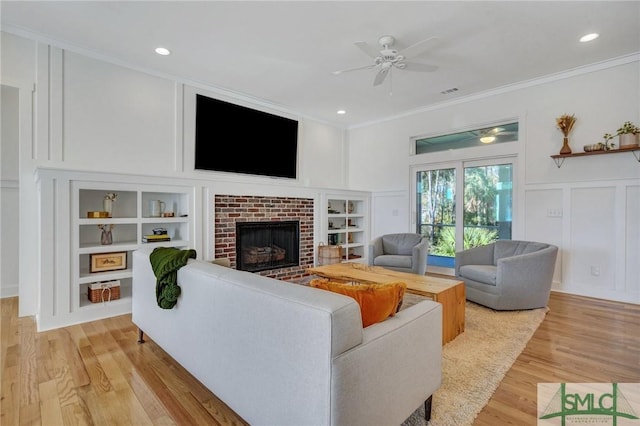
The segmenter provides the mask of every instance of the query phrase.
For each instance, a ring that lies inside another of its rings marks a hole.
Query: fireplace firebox
[[[299,266],[299,250],[300,228],[299,221],[270,221],[268,222],[236,222],[236,269],[252,272],[295,266]]]

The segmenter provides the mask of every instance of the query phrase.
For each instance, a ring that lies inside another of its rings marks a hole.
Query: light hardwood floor
[[[36,332],[33,318],[17,318],[17,298],[1,299],[1,339],[0,346],[1,375],[0,425],[71,425],[80,424],[109,425],[120,424],[241,425],[247,424],[151,341],[141,345],[137,344],[137,330],[127,315],[40,333]],[[488,404],[475,421],[475,425],[536,425],[536,383],[541,382],[565,382],[570,383],[593,382],[640,382],[640,305],[626,304],[552,293],[547,316],[506,376]]]

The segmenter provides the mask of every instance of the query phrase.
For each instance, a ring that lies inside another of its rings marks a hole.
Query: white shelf
[[[134,250],[138,248],[138,243],[135,241],[130,241],[126,242],[121,242],[115,243],[108,245],[99,245],[88,243],[81,243],[78,249],[78,254],[104,253],[126,251],[130,251]]]
[[[163,246],[168,247],[183,247],[188,246],[188,241],[182,240],[170,240],[172,241],[150,242],[144,242],[140,244],[144,246],[155,247]]]
[[[77,279],[78,284],[84,284],[105,281],[116,280],[121,279],[128,278],[132,277],[133,269],[128,269],[116,271],[112,271],[96,273],[90,273],[88,269],[83,268],[80,272],[78,280]]]
[[[368,212],[368,198],[346,195],[333,195],[327,196],[323,209],[326,213],[324,221],[324,234],[325,242],[330,245],[340,245],[343,249],[343,261],[352,262],[362,262],[366,261],[367,224]]]
[[[78,220],[78,225],[91,225],[96,226],[102,224],[128,224],[137,223],[137,218],[85,218]]]
[[[196,231],[200,228],[199,215],[203,210],[201,204],[202,193],[196,181],[159,176],[155,177],[50,168],[37,168],[36,175],[39,191],[38,228],[40,248],[38,267],[38,332],[131,312],[132,278],[132,253],[147,244],[142,243],[143,236],[152,233],[154,228],[165,228],[172,240],[167,242],[151,243],[152,247],[160,245],[196,249]],[[87,296],[88,287],[92,282],[120,280],[120,298],[106,303],[91,303]],[[126,269],[89,273],[92,255],[102,255],[107,253],[126,253]],[[116,199],[111,206],[111,218],[89,218],[87,213],[106,211],[105,195],[109,193],[117,193]],[[165,212],[173,212],[175,217],[149,217],[155,200],[165,204]],[[112,244],[101,244],[102,230],[98,225],[104,225],[111,229]]]
[[[145,217],[141,219],[141,223],[151,223],[155,224],[160,223],[188,223],[190,219],[188,218],[190,217]]]
[[[79,294],[79,307],[82,312],[91,314],[94,310],[96,314],[104,313],[104,310],[115,311],[130,310],[132,292],[131,285],[131,279],[127,280],[121,280],[120,293],[119,299],[102,301],[94,303],[88,299],[88,285],[82,285]]]
[[[115,315],[125,312],[130,312],[132,288],[132,252],[143,246],[157,247],[162,246],[191,248],[194,235],[194,226],[191,207],[193,194],[192,187],[143,185],[116,183],[110,185],[104,182],[97,183],[72,181],[70,195],[72,217],[70,235],[71,263],[70,286],[72,306],[70,310],[77,313],[82,319]],[[93,273],[89,272],[91,255],[108,253],[125,251],[127,259],[126,269]],[[120,299],[105,302],[93,303],[89,301],[87,295],[88,285],[93,282],[121,280]],[[103,200],[106,193],[116,193],[117,197],[112,206],[112,218],[86,218],[88,211],[103,211]],[[148,243],[143,242],[143,236],[152,233],[154,228],[164,227],[172,239],[168,241]],[[171,217],[149,217],[152,200],[161,200],[165,205],[165,210],[178,215]],[[114,225],[111,230],[113,243],[106,245],[100,244],[102,230],[97,225]]]

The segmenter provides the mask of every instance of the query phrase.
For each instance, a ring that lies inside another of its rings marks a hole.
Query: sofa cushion
[[[385,254],[398,255],[412,255],[413,249],[423,238],[420,234],[390,234],[382,236],[383,251]]]
[[[385,320],[390,316],[394,316],[400,307],[406,288],[406,284],[402,282],[398,282],[383,284],[349,284],[334,282],[323,279],[313,279],[309,285],[313,287],[338,293],[351,297],[356,300],[360,307],[363,325],[365,327]]]
[[[494,253],[494,265],[497,265],[497,261],[503,258],[530,253],[541,250],[549,246],[547,244],[523,241],[503,240],[499,240],[495,242]]]
[[[493,265],[464,265],[460,267],[460,277],[467,278],[471,280],[495,286],[496,284],[496,279],[497,267]]]
[[[392,255],[381,255],[373,258],[373,263],[375,266],[388,267],[394,267],[405,268],[412,269],[412,256]]]

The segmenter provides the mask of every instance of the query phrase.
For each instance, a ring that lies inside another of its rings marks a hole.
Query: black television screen
[[[223,101],[196,94],[195,157],[195,169],[289,178],[296,178],[298,121]]]

